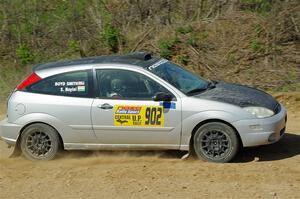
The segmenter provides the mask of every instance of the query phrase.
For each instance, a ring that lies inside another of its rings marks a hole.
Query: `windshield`
[[[190,72],[177,65],[166,60],[161,60],[148,68],[151,72],[163,79],[184,93],[188,95],[196,94],[205,90],[209,87],[209,82]]]

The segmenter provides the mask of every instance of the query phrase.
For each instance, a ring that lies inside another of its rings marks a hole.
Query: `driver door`
[[[171,148],[178,149],[180,144],[181,124],[181,105],[180,98],[171,93],[169,90],[159,84],[158,82],[146,75],[136,71],[119,69],[97,69],[96,72],[99,98],[95,99],[92,106],[92,120],[93,128],[99,143],[104,144],[108,144],[130,146],[156,148]],[[156,92],[167,92],[173,95],[173,99],[171,102],[157,102],[152,99]]]

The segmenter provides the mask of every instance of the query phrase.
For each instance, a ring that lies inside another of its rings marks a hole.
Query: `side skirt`
[[[92,143],[88,144],[74,143],[65,143],[64,145],[64,149],[67,150],[182,150],[179,145],[164,145],[146,144],[96,144]]]

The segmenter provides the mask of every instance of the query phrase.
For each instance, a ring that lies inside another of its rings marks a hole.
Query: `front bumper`
[[[287,115],[286,109],[281,105],[281,109],[280,112],[273,116],[268,118],[258,119],[241,120],[239,121],[233,122],[232,125],[236,128],[239,133],[244,147],[256,146],[269,144],[274,143],[280,140],[280,139],[284,134],[286,125]]]
[[[7,118],[0,122],[0,138],[5,141],[8,145],[10,145],[14,146],[16,143],[20,132],[22,128],[21,126],[16,124],[10,123],[8,122]]]

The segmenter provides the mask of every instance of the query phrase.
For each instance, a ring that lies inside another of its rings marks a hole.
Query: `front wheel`
[[[53,159],[58,152],[60,147],[60,141],[59,136],[56,130],[53,128],[45,124],[41,123],[37,123],[29,126],[25,128],[21,135],[21,140],[20,144],[21,150],[24,155],[27,159],[34,160],[49,160]]]
[[[203,125],[198,129],[194,136],[194,150],[197,156],[202,159],[213,162],[221,163],[225,163],[230,161],[234,158],[238,151],[239,147],[239,141],[235,131],[229,126],[223,123],[219,122],[212,122]]]

